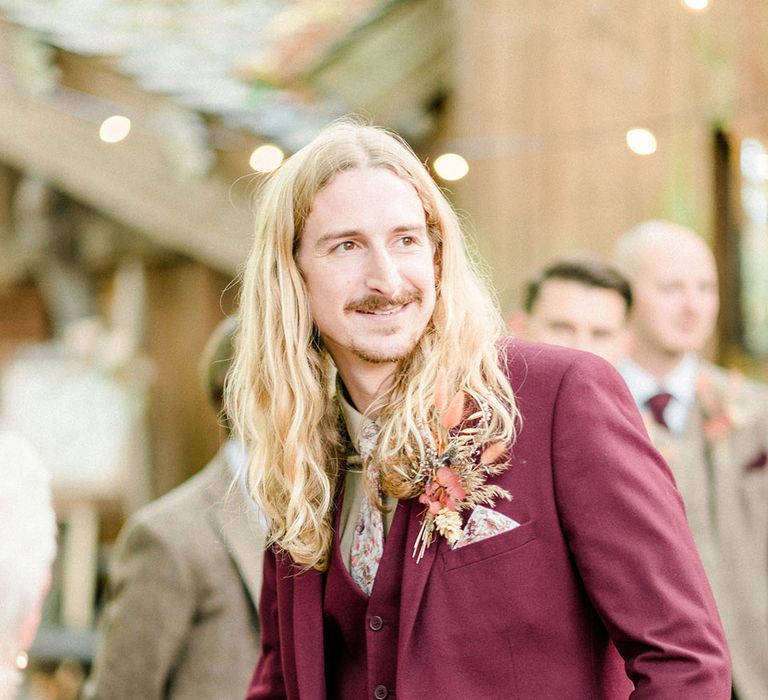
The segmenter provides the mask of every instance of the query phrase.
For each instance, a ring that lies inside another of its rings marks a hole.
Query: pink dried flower
[[[438,369],[435,381],[434,392],[434,404],[437,411],[442,413],[446,406],[447,402],[447,395],[448,389],[446,371],[442,367]]]
[[[460,501],[466,496],[466,492],[456,474],[448,467],[440,467],[436,472],[435,478],[428,483],[424,491],[419,497],[419,502],[429,507],[429,512],[434,515],[445,509],[456,511],[457,507],[456,501]]]
[[[459,391],[454,395],[442,416],[442,421],[443,427],[449,430],[455,427],[461,422],[463,415],[465,399],[465,395],[463,391]]]

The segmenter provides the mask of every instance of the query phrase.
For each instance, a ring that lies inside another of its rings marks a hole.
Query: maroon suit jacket
[[[730,664],[718,614],[689,531],[681,499],[667,466],[652,447],[631,397],[614,368],[590,354],[512,340],[507,346],[507,368],[524,424],[509,454],[510,467],[497,479],[512,495],[512,500],[497,502],[497,509],[522,524],[512,531],[454,550],[438,537],[419,564],[407,556],[403,570],[396,696],[402,700],[492,697],[531,700],[596,699],[701,700],[730,699]],[[322,601],[323,575],[313,570],[298,573],[286,555],[266,555],[261,610],[263,652],[247,698],[283,698],[325,699]],[[415,500],[409,503],[408,544],[417,536],[422,506]]]

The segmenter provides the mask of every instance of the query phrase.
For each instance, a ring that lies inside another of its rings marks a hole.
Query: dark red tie
[[[650,410],[653,417],[656,423],[666,428],[669,428],[664,417],[664,412],[671,398],[671,394],[664,392],[660,392],[647,400],[646,404]]]

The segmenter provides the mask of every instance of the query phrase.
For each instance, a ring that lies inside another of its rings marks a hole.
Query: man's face
[[[704,243],[692,237],[681,237],[672,242],[649,244],[640,254],[633,279],[634,307],[630,316],[632,329],[637,346],[661,356],[672,358],[682,357],[686,352],[700,352],[714,331],[719,305],[716,268],[712,254]]]
[[[615,364],[626,351],[626,302],[618,291],[591,286],[577,281],[552,278],[543,283],[528,319],[528,337],[532,340],[564,346],[592,352]]]
[[[342,374],[371,364],[396,363],[409,356],[429,323],[436,302],[434,250],[428,235],[423,205],[413,186],[383,167],[344,170],[316,195],[302,234],[297,254],[297,262],[306,284],[312,315],[320,336]]]

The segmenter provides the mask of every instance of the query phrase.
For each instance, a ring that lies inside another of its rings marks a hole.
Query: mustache
[[[388,306],[399,306],[414,302],[419,303],[422,301],[422,294],[417,291],[412,291],[392,297],[388,297],[381,295],[370,295],[352,301],[345,305],[344,310],[348,312],[368,312]]]

